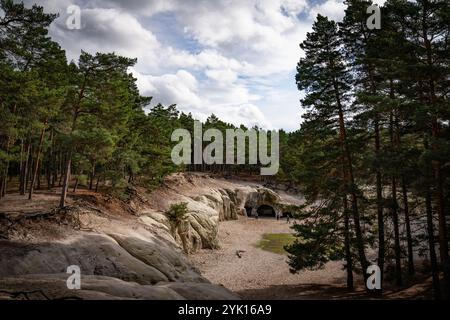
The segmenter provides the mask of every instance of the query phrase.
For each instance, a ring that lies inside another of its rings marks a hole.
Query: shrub
[[[188,211],[187,208],[187,203],[185,202],[184,202],[176,204],[172,204],[170,207],[166,212],[166,214],[169,220],[172,224],[177,225],[184,219]]]

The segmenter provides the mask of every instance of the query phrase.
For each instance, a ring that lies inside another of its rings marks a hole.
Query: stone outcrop
[[[261,205],[267,205],[273,208],[277,214],[282,214],[287,201],[274,191],[259,185],[249,185],[222,179],[213,178],[206,175],[196,174],[175,174],[165,179],[164,186],[150,195],[149,203],[159,203],[159,213],[144,211],[146,223],[158,225],[171,231],[172,235],[178,244],[188,253],[192,253],[200,249],[213,249],[218,248],[219,244],[217,239],[218,225],[220,221],[237,219],[239,215],[243,216],[247,215],[247,209],[252,216]],[[171,204],[181,203],[186,202],[188,211],[186,217],[177,228],[171,228],[170,223],[163,213],[169,209]],[[161,198],[167,199],[162,203]]]
[[[20,299],[29,300],[73,299],[94,300],[122,300],[127,299],[166,300],[217,300],[236,299],[236,296],[226,289],[222,287],[208,283],[159,283],[156,285],[143,285],[133,282],[129,282],[114,278],[104,276],[90,275],[82,276],[82,286],[80,290],[71,290],[67,288],[67,274],[35,274],[31,275],[23,275],[12,277],[0,278],[0,300]]]
[[[238,188],[236,191],[238,202],[239,207],[242,215],[247,215],[247,211],[246,208],[251,211],[251,215],[255,215],[255,211],[262,205],[266,205],[270,206],[274,209],[276,213],[281,213],[282,209],[281,205],[281,198],[278,194],[271,190],[266,188],[257,186],[258,187],[250,187]]]
[[[143,239],[116,234],[108,235],[83,233],[78,238],[50,243],[26,244],[14,241],[0,241],[0,298],[26,298],[29,293],[33,299],[60,299],[64,298],[95,299],[208,299],[233,299],[237,298],[225,288],[211,284],[195,270],[182,252],[169,242],[156,238]],[[67,267],[73,265],[79,266],[81,271],[81,290],[68,290],[66,282],[69,275],[66,273]],[[23,297],[16,297],[20,292]]]
[[[7,240],[0,241],[0,299],[58,299],[70,297],[80,299],[231,299],[238,298],[225,288],[209,283],[191,264],[185,254],[201,249],[214,249],[219,247],[218,236],[219,221],[237,219],[239,215],[246,215],[248,207],[255,211],[260,205],[268,205],[278,212],[282,211],[284,201],[280,195],[269,189],[259,186],[218,179],[198,174],[175,174],[166,179],[163,186],[150,194],[135,191],[140,199],[133,201],[132,210],[123,210],[123,203],[113,212],[113,206],[108,200],[103,207],[99,202],[89,202],[95,195],[84,197],[83,203],[59,211],[15,218],[14,231],[9,233]],[[67,290],[67,266],[79,265],[82,275],[82,290]],[[166,215],[171,204],[187,202],[187,214],[175,228]],[[0,223],[10,230],[9,220],[0,218]]]

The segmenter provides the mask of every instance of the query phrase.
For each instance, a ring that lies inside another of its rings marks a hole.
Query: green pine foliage
[[[406,279],[411,279],[416,271],[415,254],[426,255],[429,260],[435,297],[449,296],[450,282],[448,251],[449,178],[450,106],[449,85],[450,45],[449,2],[444,0],[388,0],[382,8],[382,29],[369,30],[366,26],[367,8],[372,1],[348,0],[343,22],[337,24],[319,15],[311,32],[301,46],[305,54],[298,64],[297,83],[299,88],[307,93],[301,103],[306,113],[300,130],[285,137],[290,147],[282,153],[280,179],[288,179],[300,185],[308,204],[298,216],[300,223],[293,227],[297,240],[289,248],[291,271],[324,266],[327,261],[345,259],[349,288],[353,286],[353,271],[364,271],[365,259],[380,266],[385,277],[397,285],[403,285]],[[339,109],[342,109],[343,120],[339,129]],[[370,254],[368,248],[376,248],[376,255]],[[443,271],[443,281],[439,279],[439,270]]]

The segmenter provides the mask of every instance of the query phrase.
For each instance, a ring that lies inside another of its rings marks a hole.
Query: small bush
[[[172,204],[170,207],[166,212],[166,214],[169,220],[172,224],[177,225],[184,219],[188,211],[187,208],[187,203],[185,202],[184,202],[176,204]]]

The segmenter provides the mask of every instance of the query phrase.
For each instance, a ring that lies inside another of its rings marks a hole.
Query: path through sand
[[[327,264],[324,269],[316,271],[303,271],[297,274],[291,274],[287,262],[287,256],[274,253],[255,247],[265,233],[289,233],[293,231],[284,219],[279,221],[272,218],[265,218],[255,219],[240,216],[238,220],[220,222],[219,228],[220,250],[203,250],[189,257],[205,277],[215,284],[220,284],[239,294],[243,299],[293,299],[316,298],[320,290],[322,298],[324,293],[331,298],[342,293],[342,284],[345,284],[345,272],[342,268],[342,262],[332,262]],[[243,250],[242,257],[237,257],[236,250]]]

